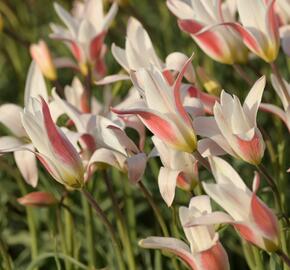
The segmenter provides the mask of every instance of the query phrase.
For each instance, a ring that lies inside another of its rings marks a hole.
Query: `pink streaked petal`
[[[36,206],[40,207],[44,206],[48,206],[52,205],[57,204],[57,201],[53,194],[47,192],[37,191],[38,192],[33,192],[29,193],[22,197],[17,199],[18,202],[23,205],[28,206]]]
[[[238,223],[234,225],[235,228],[239,233],[245,240],[254,244],[257,244],[257,240],[256,238],[257,232],[256,232],[250,227],[245,224],[239,223]]]
[[[202,266],[202,269],[206,269],[211,270],[209,269],[220,270],[229,270],[230,268],[229,262],[228,260],[228,256],[225,250],[219,241],[216,244],[209,249],[201,252],[199,256],[199,259]]]
[[[173,75],[170,70],[166,70],[166,69],[162,71],[162,73],[164,77],[168,83],[169,85],[173,85],[174,84],[174,80],[175,80]]]
[[[257,197],[256,192],[254,192],[252,196],[251,203],[251,212],[256,225],[267,237],[271,240],[277,241],[278,237],[278,221],[276,217],[272,211]]]
[[[185,190],[189,191],[191,188],[191,184],[186,176],[186,174],[182,172],[178,175],[176,183],[176,185],[180,188],[184,190]]]
[[[198,40],[200,42],[205,45],[206,48],[211,51],[215,54],[217,55],[221,55],[223,54],[223,50],[219,45],[218,41],[218,37],[215,33],[211,31],[207,31],[203,32],[197,36],[195,35],[198,34],[204,27],[204,26],[196,21],[192,20],[178,20],[178,24],[181,29],[182,30],[191,34],[195,36]]]
[[[277,14],[275,11],[275,5],[276,1],[274,0],[270,1],[269,1],[267,9],[266,18],[266,25],[269,26],[268,30],[270,35],[274,41],[279,42],[279,26],[278,21]]]
[[[156,249],[160,249],[168,251],[176,255],[189,265],[192,270],[196,270],[197,265],[196,264],[188,246],[182,241],[181,240],[169,237],[149,237],[145,239],[142,239],[139,243],[140,246],[144,248]]]
[[[95,37],[93,38],[90,44],[90,56],[93,61],[95,61],[98,57],[99,59],[100,54],[104,41],[104,39],[106,35],[106,31],[103,31]]]
[[[224,23],[221,25],[232,27],[235,31],[239,33],[245,44],[250,50],[259,55],[263,54],[261,47],[257,41],[257,40],[253,34],[239,24],[237,23]]]
[[[73,166],[78,166],[81,162],[77,152],[73,146],[69,141],[60,131],[56,126],[53,121],[47,104],[42,98],[42,109],[45,127],[49,141],[52,147],[54,152],[66,163]]]
[[[176,129],[168,119],[154,111],[147,109],[146,111],[145,109],[139,110],[137,109],[133,110],[119,110],[115,109],[111,109],[114,113],[122,115],[129,115],[131,114],[138,115],[146,126],[150,131],[161,139],[164,139],[165,141],[174,145],[178,142],[178,137],[174,131]]]
[[[71,47],[71,51],[75,58],[78,62],[83,62],[83,53],[81,49],[77,43],[73,41],[70,43]]]
[[[252,164],[258,164],[260,163],[264,153],[265,147],[265,145],[262,136],[258,130],[256,128],[253,138],[250,140],[245,140],[239,137],[240,136],[234,136],[236,137],[237,145],[239,148],[239,153],[241,154],[241,158],[248,162]]]
[[[184,107],[182,103],[180,94],[180,90],[182,79],[190,64],[192,60],[193,56],[193,54],[185,63],[177,77],[177,78],[174,84],[174,90],[173,88],[174,94],[174,96],[176,107],[179,113],[187,124],[188,124],[188,126],[192,127],[192,122]]]

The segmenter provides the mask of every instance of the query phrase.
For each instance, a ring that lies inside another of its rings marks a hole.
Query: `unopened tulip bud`
[[[30,47],[30,52],[32,57],[40,68],[42,72],[46,78],[53,81],[57,79],[57,75],[55,67],[53,63],[51,55],[49,50],[46,44],[43,40],[41,40],[36,44],[32,44]]]
[[[21,205],[29,206],[33,206],[40,207],[49,206],[57,204],[58,201],[57,200],[51,193],[38,191],[39,192],[33,192],[29,193],[22,197],[17,200]]]

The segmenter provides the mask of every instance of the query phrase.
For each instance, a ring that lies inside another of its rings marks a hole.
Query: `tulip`
[[[117,62],[129,73],[131,70],[135,71],[142,68],[150,68],[152,65],[162,72],[164,76],[171,85],[174,81],[174,73],[180,71],[185,63],[188,59],[185,55],[179,52],[174,52],[168,55],[164,63],[158,56],[156,53],[149,35],[140,22],[136,18],[131,17],[128,22],[125,49],[123,49],[114,44],[111,46],[112,53]],[[97,84],[106,84],[121,80],[129,79],[129,76],[122,74],[108,76],[97,82]],[[191,82],[195,81],[194,71],[192,66],[190,65],[185,73],[186,79]]]
[[[84,170],[82,162],[75,148],[61,130],[54,123],[52,119],[48,105],[42,97],[40,102],[34,98],[31,100],[33,109],[25,108],[24,112],[22,115],[22,124],[36,149],[39,151],[35,154],[55,180],[64,185],[69,189],[82,188],[84,183]]]
[[[182,189],[187,190],[191,190],[196,184],[198,180],[198,173],[197,162],[191,154],[175,150],[169,147],[163,142],[155,136],[153,136],[152,139],[157,151],[163,165],[160,169],[158,179],[158,183],[160,192],[162,197],[168,206],[169,208],[173,201],[175,194],[175,190],[176,186]]]
[[[194,123],[194,127],[198,135],[205,136],[216,142],[226,152],[237,158],[240,158],[249,163],[256,165],[260,163],[264,153],[265,145],[261,133],[257,127],[256,118],[257,113],[262,97],[265,85],[265,77],[261,77],[254,85],[248,94],[242,107],[238,98],[239,97],[229,95],[223,90],[221,94],[220,103],[216,102],[214,109],[214,117],[200,117],[195,119]]]
[[[140,241],[139,244],[141,247],[153,249],[161,249],[172,253],[179,257],[183,261],[193,270],[226,270],[230,269],[229,266],[228,257],[223,247],[219,241],[217,232],[216,234],[213,226],[200,226],[188,228],[184,226],[189,218],[198,218],[201,216],[211,213],[211,208],[208,196],[198,196],[191,199],[189,207],[180,207],[179,212],[179,217],[182,224],[185,235],[190,245],[189,246],[181,240],[169,237],[149,237]]]
[[[171,12],[178,17],[178,24],[182,31],[189,33],[194,40],[205,53],[216,61],[226,64],[243,63],[247,61],[248,57],[248,50],[243,44],[241,38],[229,29],[221,27],[211,27],[225,22],[231,22],[235,21],[235,15],[230,12],[228,3],[216,0],[217,1],[206,1],[196,0],[187,2],[182,0],[167,0],[167,5]]]
[[[232,27],[241,37],[243,39],[244,43],[249,49],[251,51],[265,61],[269,63],[273,62],[277,57],[279,50],[280,43],[279,32],[279,27],[276,14],[274,8],[275,0],[268,1],[258,0],[253,1],[251,0],[237,0],[237,6],[240,19],[242,25],[237,23],[225,23],[224,25]]]
[[[117,5],[115,1],[106,16],[103,13],[103,0],[88,0],[83,4],[79,3],[78,8],[78,12],[73,17],[64,9],[60,5],[56,3],[54,5],[56,11],[61,20],[63,21],[67,28],[55,24],[51,24],[51,28],[53,32],[51,35],[52,38],[62,40],[67,44],[68,44],[73,54],[79,65],[81,72],[86,76],[88,72],[88,64],[92,66],[97,70],[98,74],[103,76],[105,72],[105,66],[103,60],[104,55],[106,50],[105,49],[104,40],[107,30],[117,11]]]
[[[57,200],[53,195],[53,194],[47,192],[37,191],[38,192],[33,192],[29,193],[22,197],[17,199],[18,202],[23,205],[28,206],[36,206],[38,207],[49,206],[57,204]]]
[[[57,79],[57,75],[55,67],[49,50],[46,44],[43,40],[41,40],[36,44],[32,44],[30,47],[30,52],[32,57],[40,68],[44,76],[48,79],[53,81]]]
[[[133,73],[132,74],[132,80],[136,88],[138,89],[145,100],[147,107],[141,106],[128,110],[122,110],[112,109],[112,111],[120,115],[138,115],[141,120],[148,129],[157,137],[174,149],[190,153],[196,149],[196,137],[192,126],[192,122],[189,116],[183,107],[180,96],[180,88],[182,78],[191,60],[188,60],[179,74],[173,86],[170,85],[164,77],[161,71],[159,71],[155,66],[150,69],[141,69]]]
[[[279,242],[278,221],[272,210],[265,205],[256,195],[260,182],[259,175],[256,173],[253,183],[253,192],[250,191],[238,174],[227,162],[220,158],[216,157],[210,157],[210,163],[212,172],[216,181],[216,184],[203,183],[203,187],[207,194],[223,208],[228,214],[221,212],[214,212],[196,219],[188,220],[187,227],[193,226],[208,225],[226,223],[232,224],[242,237],[247,241],[269,252],[275,252],[279,247]]]
[[[34,148],[25,130],[22,125],[20,115],[23,110],[21,107],[14,104],[5,104],[0,107],[0,122],[10,130],[11,134],[10,136],[6,136],[0,137],[0,153],[13,152],[15,161],[18,168],[25,181],[31,186],[36,187],[38,182],[38,170],[35,155],[33,154]],[[44,77],[38,65],[33,61],[30,66],[25,87],[24,100],[25,106],[29,107],[30,105],[28,101],[30,97],[36,97],[41,94],[48,101],[48,97]],[[28,152],[24,149],[30,150]]]

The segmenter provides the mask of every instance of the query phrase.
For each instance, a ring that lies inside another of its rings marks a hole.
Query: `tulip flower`
[[[26,108],[25,109],[22,115],[22,124],[31,140],[37,150],[36,154],[38,158],[55,180],[64,185],[69,189],[82,188],[84,183],[84,170],[82,162],[77,151],[64,134],[54,123],[52,119],[48,105],[42,97],[40,102],[35,98],[31,100],[32,104],[32,109]]]
[[[53,81],[57,79],[57,75],[55,67],[49,50],[46,44],[43,40],[41,40],[36,44],[32,44],[30,47],[30,52],[32,57],[40,68],[44,76],[48,79]]]
[[[199,117],[194,120],[194,127],[198,135],[208,137],[219,145],[224,151],[237,158],[240,158],[247,162],[255,165],[259,164],[264,154],[265,146],[261,133],[257,127],[256,118],[257,113],[262,97],[266,81],[264,76],[255,83],[245,99],[243,106],[241,106],[239,99],[234,95],[233,97],[224,91],[221,92],[220,103],[216,102],[214,109],[214,117]]]
[[[25,130],[22,125],[20,114],[24,111],[21,107],[14,104],[5,104],[0,107],[0,123],[7,127],[12,135],[0,137],[0,153],[13,152],[15,161],[18,168],[25,181],[31,186],[36,187],[38,182],[38,172],[35,155],[31,151],[35,150]],[[42,95],[46,101],[48,98],[47,91],[43,75],[38,65],[33,61],[30,66],[26,82],[24,97],[25,106],[30,106],[28,101],[30,97],[37,97],[38,95]],[[25,149],[31,150],[29,151],[23,150]]]
[[[214,226],[199,226],[188,228],[184,226],[189,218],[198,218],[211,213],[211,208],[209,198],[208,196],[198,196],[192,198],[188,207],[180,207],[179,212],[179,217],[182,224],[185,235],[190,245],[189,246],[181,240],[169,237],[149,237],[140,241],[139,244],[141,247],[153,249],[161,249],[172,253],[179,257],[183,261],[193,270],[226,270],[230,269],[227,254],[220,242],[219,243],[218,235],[214,230]]]
[[[37,191],[38,192],[33,192],[29,193],[22,197],[17,199],[18,202],[23,205],[28,206],[35,206],[40,207],[49,206],[57,204],[57,200],[53,195],[53,194],[47,192]]]
[[[237,6],[240,20],[243,25],[236,23],[225,23],[224,25],[232,27],[241,37],[243,39],[244,43],[249,49],[251,51],[265,61],[269,63],[273,62],[277,57],[279,50],[280,43],[279,32],[279,27],[276,14],[274,8],[275,0],[268,1],[258,0],[253,1],[251,0],[237,0]]]
[[[226,223],[232,224],[242,237],[247,241],[269,252],[273,252],[277,250],[279,246],[279,242],[278,221],[272,210],[259,199],[256,194],[259,187],[260,180],[258,174],[256,174],[253,183],[253,193],[249,190],[239,175],[227,162],[220,158],[216,157],[210,157],[210,163],[212,172],[216,181],[216,184],[203,183],[203,187],[207,194],[223,208],[228,214],[221,212],[214,212],[196,219],[188,220],[186,227],[194,226],[207,225]]]
[[[160,70],[169,83],[174,83],[174,73],[180,71],[185,63],[189,58],[180,52],[174,52],[168,55],[164,63],[158,56],[154,48],[151,40],[147,32],[139,21],[132,17],[128,20],[125,50],[113,44],[112,47],[112,53],[117,62],[129,73],[131,70],[135,71],[142,68],[149,68],[153,66]],[[118,74],[116,75],[111,75],[106,77],[101,80],[97,81],[97,84],[106,84],[121,80],[129,79],[130,77],[124,74]],[[185,76],[188,81],[193,82],[195,81],[195,74],[192,66],[190,65],[186,71]]]
[[[87,63],[97,69],[98,75],[104,75],[105,69],[103,61],[105,50],[104,40],[107,30],[117,11],[117,5],[115,1],[108,13],[104,16],[103,9],[103,0],[87,0],[83,5],[79,3],[78,7],[80,11],[74,16],[72,16],[56,2],[54,5],[56,12],[67,28],[55,24],[51,24],[52,31],[51,38],[62,40],[67,44],[68,44],[73,54],[79,65],[81,72],[86,75],[88,71]]]
[[[178,24],[182,31],[189,33],[200,48],[210,57],[219,62],[226,64],[243,63],[247,61],[248,57],[248,50],[244,45],[240,37],[230,29],[218,26],[214,27],[212,26],[227,22],[235,22],[235,14],[232,14],[229,9],[228,3],[216,0],[214,1],[207,1],[197,0],[193,1],[175,0],[167,0],[167,5],[171,12],[178,17]]]
[[[260,106],[261,109],[268,112],[272,113],[278,116],[285,124],[288,129],[289,133],[290,131],[290,101],[285,94],[276,76],[275,75],[271,75],[271,79],[272,85],[275,91],[279,97],[282,103],[283,107],[284,110],[275,105],[266,103],[262,103]],[[290,97],[290,85],[287,81],[283,79],[285,85],[288,92],[288,97]]]
[[[160,192],[162,197],[168,206],[170,207],[173,201],[175,194],[175,190],[176,186],[182,189],[187,190],[191,190],[196,184],[198,180],[198,173],[197,162],[194,158],[192,154],[187,153],[175,150],[169,147],[163,142],[155,136],[153,136],[152,139],[157,151],[163,165],[160,169],[158,179],[158,183]]]
[[[79,141],[82,149],[81,156],[86,166],[85,180],[88,180],[94,170],[106,168],[104,165],[110,165],[125,173],[128,173],[129,178],[132,183],[135,183],[140,180],[143,175],[147,161],[147,157],[125,133],[121,124],[115,122],[104,116],[91,114],[82,114],[71,104],[59,97],[55,91],[52,91],[52,95],[54,99],[54,106],[58,107],[59,110],[58,115],[65,114],[72,120],[80,136]],[[141,136],[139,140],[145,140]],[[131,127],[135,128],[134,123]]]
[[[161,71],[159,71],[155,66],[150,69],[141,69],[133,73],[132,74],[132,80],[135,86],[140,92],[146,103],[143,107],[139,106],[129,110],[122,110],[112,109],[112,111],[120,115],[138,115],[141,120],[150,131],[160,139],[174,149],[190,153],[196,149],[196,137],[192,126],[192,122],[189,116],[183,107],[180,96],[180,88],[182,78],[191,60],[190,58],[184,66],[182,70],[179,74],[173,86],[170,85],[164,77]]]

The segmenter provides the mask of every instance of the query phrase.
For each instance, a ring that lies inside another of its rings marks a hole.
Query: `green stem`
[[[73,251],[74,247],[74,234],[73,230],[74,226],[73,225],[73,221],[72,216],[70,212],[67,208],[64,208],[64,217],[65,229],[65,233],[67,252],[72,258],[74,253]],[[68,205],[70,204],[68,199],[66,200],[65,201],[66,205]],[[68,269],[70,270],[72,265],[69,265]]]
[[[126,269],[123,261],[122,260],[122,253],[119,245],[118,240],[115,234],[114,229],[112,225],[107,218],[103,211],[90,193],[84,189],[80,191],[83,193],[81,194],[83,194],[91,205],[91,206],[95,211],[107,229],[113,243],[113,247],[115,251],[117,261],[119,270],[124,270]]]
[[[246,81],[249,86],[250,84],[250,86],[254,84],[254,82],[241,67],[241,66],[237,64],[234,64],[232,65],[235,71]]]
[[[155,215],[160,226],[164,236],[167,237],[169,236],[169,233],[167,227],[163,218],[160,212],[158,207],[156,205],[150,193],[147,189],[145,185],[140,181],[139,180],[138,185],[140,189],[143,193],[145,197],[150,205]]]
[[[280,257],[289,268],[290,266],[290,260],[289,256],[282,251],[283,250],[279,250],[275,253],[280,256]]]
[[[134,258],[134,255],[127,228],[123,215],[119,207],[119,205],[111,182],[107,175],[106,171],[104,171],[103,176],[107,189],[112,201],[113,208],[119,222],[117,223],[123,245],[125,249],[126,254],[129,267],[130,270],[136,270],[136,266]]]
[[[91,267],[95,267],[96,263],[96,253],[94,245],[95,243],[95,237],[93,223],[94,225],[93,218],[92,210],[89,206],[89,202],[86,200],[85,196],[82,196],[82,202],[84,217],[85,227],[86,241],[87,246],[86,246],[88,254],[88,258],[89,266]]]
[[[251,270],[255,270],[256,266],[255,268],[255,261],[253,251],[250,245],[246,241],[242,240],[242,246],[245,257],[246,260],[248,265]]]
[[[252,247],[254,256],[255,262],[256,267],[254,268],[257,270],[263,270],[265,269],[261,258],[261,253],[260,255],[259,249],[253,246]]]
[[[0,237],[0,252],[1,256],[3,259],[3,260],[5,267],[6,270],[12,270],[13,268],[11,262],[11,258],[7,250],[7,248],[4,243],[2,239]]]

